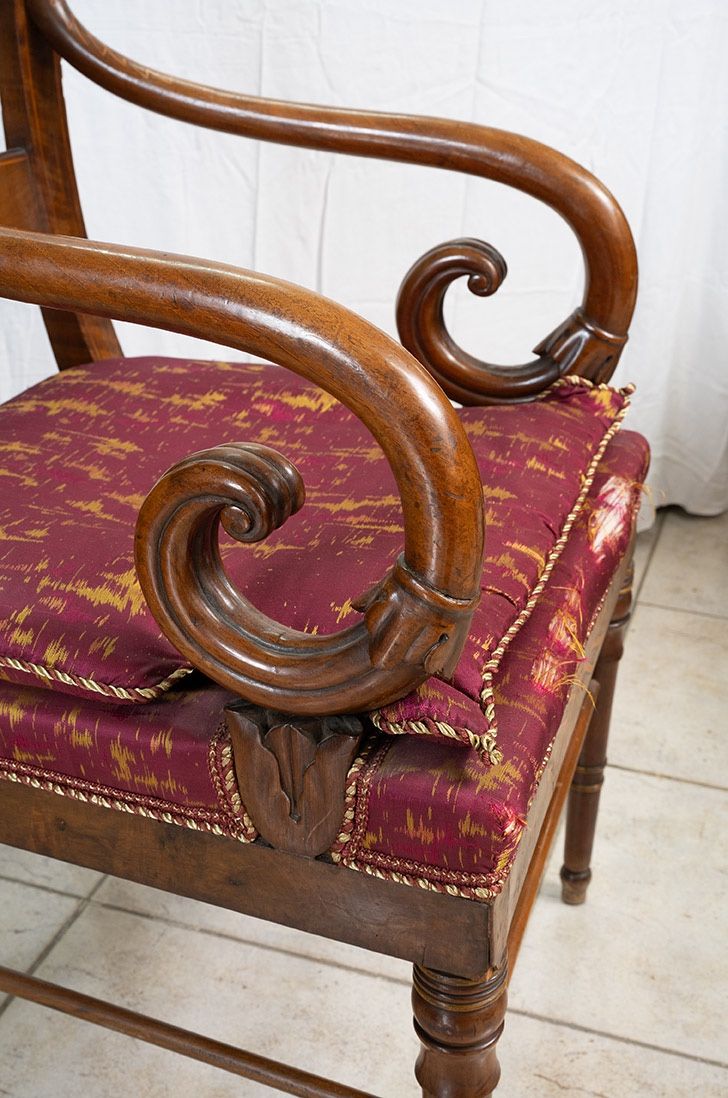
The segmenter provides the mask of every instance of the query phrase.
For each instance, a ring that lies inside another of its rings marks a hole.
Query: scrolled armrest
[[[348,406],[368,427],[390,462],[403,504],[404,554],[377,586],[356,601],[364,620],[333,635],[310,635],[283,626],[259,613],[226,578],[218,546],[218,524],[243,543],[263,539],[302,505],[305,491],[298,471],[284,456],[264,446],[230,442],[184,459],[162,477],[140,508],[135,557],[145,598],[166,636],[193,665],[252,702],[282,711],[320,715],[365,710],[400,696],[434,672],[449,673],[458,658],[479,593],[483,531],[482,488],[473,453],[456,413],[428,373],[395,341],[346,309],[289,283],[221,264],[57,236],[0,230],[0,295],[43,305],[160,327],[208,339],[275,362],[311,380]]]
[[[505,261],[495,247],[476,239],[460,239],[434,247],[414,264],[403,280],[397,299],[397,323],[402,343],[425,365],[451,398],[467,406],[529,399],[566,373],[581,375],[597,383],[608,380],[614,370],[627,338],[626,332],[622,335],[600,329],[589,317],[583,306],[576,309],[551,333],[534,348],[536,360],[519,366],[501,366],[481,361],[458,346],[449,334],[444,318],[444,299],[450,284],[460,277],[467,277],[469,290],[478,297],[490,296],[498,290],[507,272]]]
[[[403,282],[398,301],[398,323],[403,344],[429,369],[449,395],[469,405],[530,398],[564,373],[578,373],[596,382],[607,380],[616,366],[626,338],[636,298],[637,266],[635,247],[627,221],[615,198],[591,173],[567,157],[532,139],[477,124],[443,119],[349,110],[270,100],[228,92],[182,80],[144,67],[100,42],[77,21],[64,0],[26,0],[32,17],[59,55],[85,75],[113,93],[149,109],[205,127],[280,143],[436,167],[494,180],[513,187],[547,204],[566,220],[580,243],[585,265],[585,284],[581,305],[535,347],[536,359],[516,367],[495,366],[467,354],[451,339],[444,322],[442,304],[447,287],[456,277],[467,276],[470,290],[482,297],[495,290],[505,275],[505,263],[493,247],[478,240],[454,241],[434,248],[415,263]]]

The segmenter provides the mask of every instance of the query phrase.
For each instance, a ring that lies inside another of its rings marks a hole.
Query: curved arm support
[[[599,382],[611,376],[627,335],[637,290],[637,263],[633,239],[626,220],[614,197],[593,175],[567,157],[531,139],[475,124],[441,119],[330,108],[263,99],[222,91],[168,76],[138,64],[100,42],[79,23],[64,0],[26,0],[33,19],[59,55],[93,81],[125,99],[168,116],[218,130],[279,143],[437,167],[491,179],[519,189],[547,204],[565,219],[579,240],[585,263],[585,287],[581,306],[536,347],[537,361],[513,369],[480,362],[455,345],[448,334],[437,303],[444,292],[445,253],[454,248],[450,278],[476,275],[470,289],[478,286],[488,245],[472,240],[465,256],[458,252],[459,241],[435,250],[420,260],[406,277],[400,297],[399,315],[402,340],[439,379],[451,396],[470,404],[525,399],[565,372],[577,372]]]
[[[507,273],[505,261],[495,248],[479,239],[465,238],[436,246],[416,261],[403,280],[397,300],[397,323],[402,342],[430,371],[450,397],[466,405],[512,402],[531,398],[566,373],[579,374],[595,382],[605,381],[611,376],[627,338],[601,330],[584,313],[583,307],[576,310],[535,348],[537,359],[522,365],[505,367],[484,362],[467,353],[452,340],[444,321],[444,299],[450,284],[458,278],[467,277],[469,290],[479,297],[491,296],[499,288]]]
[[[303,488],[299,474],[285,458],[266,447],[237,444],[216,447],[177,463],[154,487],[141,508],[137,532],[137,567],[144,594],[165,635],[192,664],[250,701],[281,710],[320,715],[372,708],[400,696],[433,672],[447,674],[455,667],[479,593],[483,531],[482,488],[473,453],[456,413],[426,371],[395,341],[344,308],[288,283],[220,264],[62,237],[0,230],[0,295],[47,306],[150,325],[208,339],[275,362],[315,382],[350,408],[378,440],[392,468],[403,505],[404,556],[358,604],[365,615],[360,623],[333,635],[315,636],[292,630],[260,614],[226,578],[217,544],[218,523],[240,541],[259,541],[303,504]]]

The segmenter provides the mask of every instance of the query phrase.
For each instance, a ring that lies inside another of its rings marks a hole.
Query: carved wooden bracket
[[[426,366],[450,397],[467,405],[496,403],[530,399],[565,374],[574,373],[596,382],[609,380],[628,337],[607,331],[588,316],[583,308],[578,308],[534,348],[537,359],[517,366],[503,366],[480,360],[459,347],[448,332],[444,317],[444,299],[451,282],[467,276],[469,290],[477,296],[490,296],[498,290],[508,272],[504,259],[492,245],[474,238],[462,238],[436,246],[417,260],[403,280],[397,299],[397,323],[402,343]]]
[[[401,665],[422,667],[428,675],[450,676],[454,672],[458,658],[467,637],[471,618],[480,597],[479,592],[473,599],[455,599],[429,586],[407,568],[404,558],[400,557],[382,580],[352,602],[353,607],[364,614],[370,637],[369,650],[373,666],[384,669]]]
[[[597,383],[606,382],[613,372],[627,340],[627,335],[616,335],[600,328],[586,316],[583,310],[578,308],[556,329],[534,348],[536,353],[558,364],[560,374],[576,373]]]
[[[363,729],[361,721],[354,717],[294,718],[278,712],[239,702],[226,707],[226,721],[233,745],[234,764],[243,802],[260,835],[274,847],[298,854],[314,857],[328,850],[336,837],[343,817],[346,776],[357,749]]]

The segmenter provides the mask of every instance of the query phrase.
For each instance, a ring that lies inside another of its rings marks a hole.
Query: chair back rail
[[[44,35],[30,18],[24,0],[0,0],[0,93],[7,152],[3,160],[0,223],[9,227],[84,237],[86,233],[77,189],[62,89],[60,59]],[[110,320],[83,314],[43,309],[43,318],[59,369],[116,356],[122,352]],[[18,193],[4,197],[11,184],[20,182]],[[21,168],[17,159],[24,154],[26,167]]]
[[[64,0],[1,0],[6,27],[10,18],[15,24],[14,64],[21,80],[26,107],[21,134],[12,123],[7,143],[34,149],[31,166],[40,177],[43,205],[52,215],[46,230],[84,235],[68,138],[58,62],[59,56],[106,90],[148,109],[209,128],[278,143],[438,167],[491,179],[512,186],[546,203],[567,221],[580,242],[585,264],[585,283],[582,305],[537,346],[536,359],[516,367],[496,367],[463,352],[448,335],[443,316],[443,298],[451,281],[467,275],[470,289],[483,297],[497,289],[506,271],[499,253],[480,240],[456,241],[438,246],[419,260],[405,278],[398,303],[398,321],[402,342],[424,363],[451,396],[469,404],[528,399],[564,372],[576,372],[599,382],[611,375],[624,344],[636,296],[637,266],[633,240],[624,215],[610,192],[591,174],[566,157],[533,140],[479,125],[440,119],[340,109],[269,100],[219,90],[158,73],[127,58],[99,41],[78,22]],[[18,99],[12,80],[2,74],[2,98]],[[26,109],[29,98],[43,107],[33,115]]]
[[[24,230],[37,230],[40,220],[37,197],[29,157],[23,149],[12,149],[0,155],[0,224],[9,228]]]

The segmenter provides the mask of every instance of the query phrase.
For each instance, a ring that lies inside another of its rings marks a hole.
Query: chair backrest
[[[61,82],[60,58],[31,16],[30,5],[21,0],[0,0],[0,91],[7,152],[0,154],[0,223],[5,227],[80,237],[86,236],[75,176]],[[59,368],[115,356],[121,352],[110,320],[44,308],[43,317]]]
[[[582,304],[536,347],[536,359],[508,369],[479,361],[456,346],[445,327],[441,302],[452,280],[467,275],[470,291],[483,296],[496,291],[505,274],[505,263],[495,250],[480,240],[460,240],[436,247],[415,263],[403,282],[398,304],[398,324],[402,343],[424,363],[449,395],[465,403],[520,400],[533,396],[563,373],[579,373],[597,383],[610,378],[626,340],[636,296],[637,266],[633,240],[624,215],[611,193],[587,171],[561,154],[531,139],[468,122],[347,110],[268,100],[214,89],[158,73],[127,58],[97,40],[75,18],[65,0],[0,0],[0,83],[7,152],[0,156],[0,226],[80,237],[86,236],[73,166],[61,80],[60,58],[108,91],[144,108],[215,130],[303,147],[438,167],[491,179],[519,189],[550,206],[566,220],[579,240],[586,266]],[[59,368],[119,355],[119,347],[110,320],[43,310],[47,328]]]

